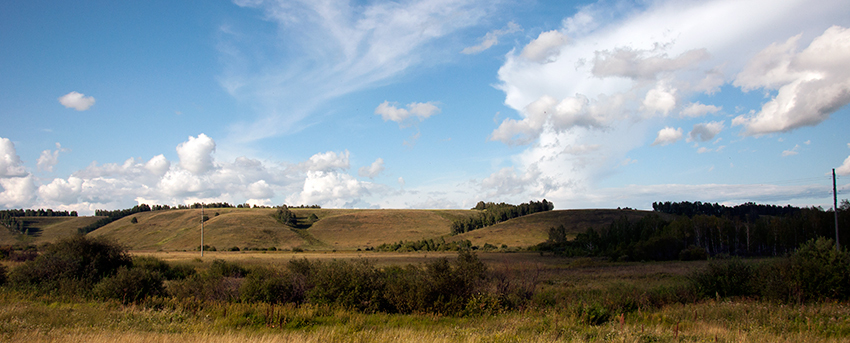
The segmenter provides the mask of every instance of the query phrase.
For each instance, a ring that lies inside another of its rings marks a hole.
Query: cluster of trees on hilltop
[[[612,259],[637,260],[656,260],[689,259],[718,255],[749,256],[779,256],[792,252],[804,242],[821,237],[835,238],[834,212],[815,207],[809,208],[782,207],[749,203],[734,207],[721,206],[719,211],[703,204],[702,208],[713,214],[695,213],[687,208],[694,203],[688,203],[677,208],[685,208],[684,212],[670,221],[656,214],[649,215],[639,220],[631,221],[624,216],[610,224],[606,231],[590,229],[577,235],[574,240],[568,240],[566,230],[561,227],[550,228],[548,241],[540,245],[538,249],[574,256],[606,256]],[[850,211],[839,209],[839,236],[850,242]],[[736,209],[751,211],[746,214],[736,214]],[[774,211],[779,211],[780,215],[770,215]],[[666,209],[678,207],[665,205]],[[692,206],[691,209],[697,209],[701,206]]]
[[[505,203],[498,203],[480,201],[473,209],[483,211],[476,216],[468,218],[453,220],[451,227],[451,234],[459,234],[489,226],[515,218],[534,213],[546,211],[550,211],[554,208],[554,204],[544,199],[538,202],[532,201],[518,205],[514,205]]]

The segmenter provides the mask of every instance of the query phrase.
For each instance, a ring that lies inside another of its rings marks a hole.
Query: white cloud
[[[378,158],[368,167],[361,167],[358,172],[358,176],[364,177],[373,178],[379,175],[384,169],[384,161],[382,158]]]
[[[332,207],[337,208],[352,207],[361,200],[361,197],[369,194],[368,184],[357,180],[350,175],[337,172],[317,171],[308,171],[301,193],[296,196],[288,197],[286,203],[299,204],[319,204],[325,207]]]
[[[14,177],[0,178],[0,206],[7,208],[23,208],[31,206],[36,197],[36,187],[32,175],[28,175],[20,177]]]
[[[836,173],[843,176],[850,175],[850,156],[848,156],[844,161],[840,167],[836,168]]]
[[[211,155],[215,150],[216,143],[209,137],[202,133],[195,137],[189,136],[189,140],[178,145],[176,149],[178,156],[180,160],[179,165],[183,168],[195,174],[203,174],[213,168],[213,159]]]
[[[58,162],[58,156],[60,151],[67,151],[67,149],[63,149],[60,144],[61,143],[56,143],[56,150],[52,151],[48,150],[43,150],[37,162],[37,169],[52,172],[54,167]]]
[[[481,43],[477,45],[464,48],[460,53],[467,54],[476,54],[486,50],[495,45],[498,44],[498,39],[500,36],[516,32],[521,31],[521,27],[514,22],[509,22],[505,28],[488,32],[485,35],[481,40]]]
[[[655,88],[652,89],[647,92],[642,103],[642,110],[643,110],[649,113],[661,113],[666,115],[673,110],[677,102],[675,94],[677,90],[669,87],[663,82],[658,82]]]
[[[167,160],[163,154],[158,154],[160,155],[155,156],[145,163],[144,167],[153,174],[158,176],[162,176],[170,169],[171,163]]]
[[[391,105],[388,101],[384,101],[375,109],[374,113],[381,116],[384,121],[393,121],[397,123],[401,126],[409,126],[409,118],[416,118],[420,121],[440,112],[440,109],[434,104],[430,102],[424,103],[420,103],[414,102],[407,105],[407,109],[395,107],[395,103]]]
[[[666,72],[671,72],[691,68],[710,56],[705,49],[696,49],[687,51],[675,58],[668,58],[666,53],[662,51],[636,50],[628,47],[616,48],[612,51],[604,50],[595,52],[593,62],[592,75],[599,77],[624,77],[634,79],[656,79],[659,74]]]
[[[84,111],[88,109],[95,104],[95,98],[91,96],[86,97],[84,94],[79,93],[75,91],[69,93],[58,98],[58,102],[67,108],[73,108],[79,111]]]
[[[712,114],[716,113],[721,110],[723,106],[719,107],[712,105],[707,105],[696,102],[690,104],[681,111],[681,117],[699,117],[703,116],[707,114]]]
[[[683,132],[681,128],[677,128],[675,129],[671,127],[666,127],[659,131],[655,140],[651,145],[666,145],[674,143],[680,140],[683,136]]]
[[[789,150],[784,150],[781,155],[783,157],[791,156],[796,155],[798,154],[801,147],[799,146],[801,145],[795,145],[795,147]]]
[[[64,204],[72,204],[77,203],[80,196],[82,194],[83,180],[76,177],[72,176],[67,179],[68,180],[56,178],[49,184],[38,186],[38,195],[41,201]]]
[[[718,122],[712,122],[695,124],[692,130],[689,134],[687,141],[690,142],[705,142],[713,139],[716,135],[720,133],[724,127],[723,121]]]
[[[0,178],[7,177],[19,177],[27,175],[26,169],[23,165],[23,162],[17,154],[15,146],[13,142],[7,138],[0,137]]]
[[[567,36],[556,30],[541,32],[539,36],[524,47],[520,55],[523,58],[530,61],[541,63],[547,62],[557,57],[560,52],[560,48],[566,44],[569,40]]]
[[[755,114],[736,117],[732,125],[744,125],[746,135],[758,135],[777,132],[785,132],[806,126],[815,126],[827,119],[834,112],[850,103],[850,29],[837,26],[833,26],[814,39],[807,48],[800,52],[796,51],[802,36],[798,35],[790,38],[782,44],[774,43],[753,57],[740,74],[736,78],[733,84],[747,91],[756,89],[777,90],[776,94]]]
[[[274,197],[274,192],[271,186],[264,180],[259,180],[248,185],[247,187],[246,196],[254,200],[263,199],[269,199]]]
[[[344,170],[350,167],[349,157],[350,155],[349,151],[345,150],[344,152],[337,153],[329,150],[328,152],[315,154],[309,158],[309,160],[303,163],[304,168],[309,171],[325,171]]]

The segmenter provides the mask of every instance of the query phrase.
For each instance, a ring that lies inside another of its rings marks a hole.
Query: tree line
[[[525,215],[546,211],[550,211],[554,209],[554,204],[544,199],[538,202],[532,201],[518,205],[514,205],[505,203],[497,203],[479,201],[473,210],[483,211],[476,216],[454,220],[451,225],[451,232],[453,235],[460,234],[492,225]]]
[[[703,259],[708,256],[724,255],[735,256],[781,256],[795,251],[802,243],[822,237],[835,238],[834,212],[815,207],[810,208],[782,207],[767,205],[746,204],[730,207],[709,205],[694,203],[679,204],[670,206],[663,205],[658,212],[667,213],[668,209],[681,209],[673,219],[666,219],[657,214],[650,214],[638,220],[630,220],[624,216],[610,224],[607,230],[588,229],[571,240],[567,239],[567,230],[562,226],[549,228],[549,240],[537,246],[541,250],[550,251],[571,256],[605,256],[613,260],[644,260]],[[850,212],[842,207],[839,211],[839,236],[850,242]]]

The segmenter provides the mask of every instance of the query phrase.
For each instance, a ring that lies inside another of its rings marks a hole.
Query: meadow
[[[536,291],[533,297],[521,307],[506,309],[495,308],[465,315],[441,315],[430,313],[403,314],[359,311],[331,305],[228,302],[204,302],[191,299],[153,298],[137,303],[123,304],[119,301],[21,292],[5,288],[0,293],[0,340],[12,342],[162,342],[178,340],[189,342],[387,342],[715,342],[844,342],[850,335],[850,305],[845,302],[828,302],[789,304],[742,298],[718,297],[698,300],[686,294],[689,275],[707,266],[707,261],[632,262],[616,263],[598,259],[543,256],[537,253],[478,253],[478,258],[493,272],[534,283]],[[225,261],[248,268],[262,267],[283,268],[292,260],[330,261],[337,260],[369,261],[379,268],[424,264],[445,257],[451,260],[458,253],[288,252],[205,252],[203,259],[198,252],[133,251],[133,257],[154,257],[175,265],[189,265],[201,272],[210,268],[215,261]],[[770,262],[766,259],[746,261],[753,264]]]
[[[206,243],[219,247],[216,251],[198,252],[200,209],[143,212],[121,218],[84,236],[75,236],[75,229],[98,219],[93,217],[29,219],[36,235],[5,235],[0,238],[6,244],[37,244],[41,257],[33,261],[0,260],[0,341],[19,342],[232,342],[722,342],[846,342],[850,336],[849,253],[833,251],[828,240],[813,242],[796,255],[765,258],[732,258],[725,256],[693,261],[631,261],[604,257],[571,257],[533,248],[548,237],[550,227],[564,225],[569,239],[589,228],[603,228],[618,218],[639,220],[652,212],[627,210],[584,210],[535,213],[457,235],[446,234],[452,221],[477,215],[470,210],[380,210],[292,209],[299,219],[295,228],[274,220],[274,209],[206,209]],[[467,241],[477,250],[445,251],[382,252],[372,249],[380,243],[409,242],[418,240]],[[108,242],[106,251],[116,263],[96,276],[78,257],[101,248],[58,247],[75,240],[85,243]],[[309,223],[302,221],[313,213],[320,220]],[[836,269],[816,268],[829,265],[846,266]],[[82,274],[67,273],[78,266]],[[817,285],[840,285],[820,290]]]

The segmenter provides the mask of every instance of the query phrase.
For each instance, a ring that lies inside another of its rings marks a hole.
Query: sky
[[[850,158],[850,9],[845,0],[573,1],[426,0],[416,1],[251,0],[219,1],[10,1],[0,4],[0,208],[50,208],[90,215],[97,209],[123,209],[142,203],[175,205],[203,202],[262,205],[318,205],[328,208],[471,208],[479,201],[518,203],[548,199],[557,209],[626,207],[650,210],[654,201],[700,201],[734,205],[746,202],[832,208],[832,168],[837,172],[838,199],[848,199]]]

